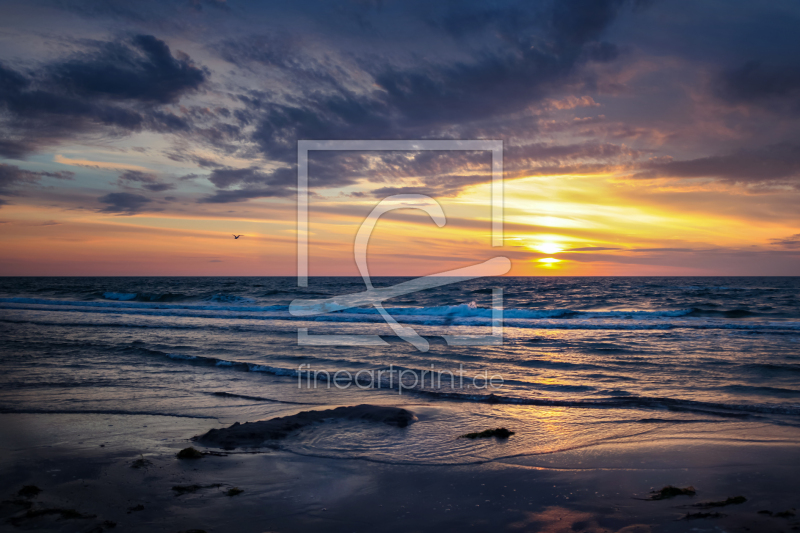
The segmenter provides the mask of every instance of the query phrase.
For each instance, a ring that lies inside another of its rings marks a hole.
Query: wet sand
[[[0,510],[3,531],[139,531],[172,532],[202,530],[209,532],[358,531],[543,531],[547,532],[746,531],[790,531],[800,525],[791,508],[800,507],[800,451],[795,443],[779,439],[721,443],[676,435],[669,440],[619,442],[552,454],[528,456],[464,466],[398,465],[361,460],[312,457],[263,447],[256,453],[240,449],[192,460],[177,460],[176,452],[191,445],[203,451],[223,452],[218,448],[206,448],[189,439],[221,426],[216,420],[143,415],[71,414],[0,414],[0,475],[3,479]],[[694,486],[697,494],[649,502],[650,492],[666,485]],[[744,495],[747,502],[703,510],[693,505]],[[26,517],[27,504],[33,510],[74,510],[79,517],[59,512]],[[16,493],[27,484],[41,488],[39,495],[24,497]],[[724,516],[686,520],[686,514],[719,513]],[[229,496],[231,488],[243,491]]]

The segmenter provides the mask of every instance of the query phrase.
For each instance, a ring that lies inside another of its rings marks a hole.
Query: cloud
[[[219,190],[210,196],[204,197],[199,200],[200,203],[229,203],[245,201],[251,199],[271,197],[281,197],[286,196],[291,193],[281,189],[265,188],[257,188],[252,188],[229,190]]]
[[[131,170],[143,172],[150,172],[150,170],[142,166],[115,162],[105,162],[80,159],[71,159],[59,154],[56,154],[53,159],[54,162],[67,165],[101,169],[122,170]]]
[[[214,169],[207,178],[219,189],[214,195],[204,197],[198,200],[202,203],[222,203],[237,202],[255,198],[268,197],[286,197],[294,194],[296,187],[296,173],[294,169],[289,167],[280,167],[268,172],[263,172],[256,167],[242,168],[232,168],[226,167]],[[235,186],[241,186],[241,189],[225,190]]]
[[[722,72],[716,81],[716,91],[718,96],[731,103],[746,103],[787,110],[796,113],[800,112],[800,63],[784,64],[770,64],[757,60],[748,62],[736,68]]]
[[[460,13],[445,13],[429,23],[446,28],[461,27],[475,31],[494,28],[499,33],[493,42],[467,58],[452,62],[416,61],[410,65],[400,65],[390,62],[362,62],[361,77],[371,78],[372,84],[356,89],[339,84],[322,91],[317,84],[303,94],[292,94],[290,101],[270,101],[268,95],[254,93],[241,100],[259,117],[253,138],[267,157],[289,163],[295,156],[297,139],[423,138],[472,136],[485,127],[480,121],[498,120],[502,116],[521,111],[543,99],[561,85],[573,79],[578,66],[588,61],[609,60],[587,52],[628,2],[624,0],[567,0],[553,3],[548,9],[516,4],[501,13],[477,4],[465,3]],[[314,76],[301,64],[291,63],[280,67]]]
[[[800,175],[800,145],[781,143],[750,150],[743,150],[727,155],[713,156],[681,161],[656,162],[645,166],[645,170],[636,174],[637,177],[648,178],[664,177],[685,178],[717,178],[725,181],[746,183],[765,182],[791,183],[797,185],[797,179]]]
[[[228,167],[214,169],[210,174],[209,179],[213,184],[219,188],[228,188],[235,185],[266,184],[277,185],[283,187],[289,186],[294,184],[296,180],[296,174],[292,168],[285,167],[281,167],[270,172],[262,172],[257,167],[241,168],[237,169]]]
[[[800,248],[800,234],[795,234],[791,236],[783,239],[772,239],[771,244],[784,247],[791,248]]]
[[[704,250],[699,250],[688,248],[633,248],[628,251],[635,252],[699,252]]]
[[[590,246],[588,247],[584,247],[567,249],[563,252],[579,252],[600,251],[605,251],[622,250],[622,248],[608,247],[596,247]]]
[[[65,180],[70,180],[74,178],[74,173],[67,171],[52,172],[40,171],[33,171],[22,169],[15,165],[0,163],[0,195],[14,195],[18,194],[17,187],[27,185],[32,185],[37,184],[42,177],[48,177]]]
[[[125,41],[89,42],[85,50],[65,60],[48,63],[42,67],[22,73],[0,64],[0,128],[3,132],[0,142],[0,157],[21,158],[44,147],[73,139],[77,135],[103,131],[109,135],[120,135],[143,130],[164,131],[187,131],[190,126],[186,120],[160,107],[196,90],[206,81],[208,74],[183,54],[174,57],[166,43],[150,35],[139,35]]]
[[[549,99],[545,102],[548,109],[563,110],[568,110],[580,107],[596,107],[601,106],[590,96],[577,97],[571,95],[559,100]]]
[[[175,59],[166,43],[151,35],[137,35],[127,43],[117,42],[98,43],[97,49],[87,54],[82,54],[65,62],[53,64],[47,70],[48,81],[64,88],[68,92],[90,98],[95,97],[163,104],[177,101],[184,94],[198,89],[206,79],[207,73],[193,64],[189,57],[181,54]]]
[[[141,187],[152,192],[162,192],[168,190],[174,189],[176,185],[160,182],[155,174],[142,172],[137,170],[128,170],[119,175],[118,183],[123,186],[127,186],[132,183],[136,183],[141,184]]]
[[[126,214],[134,214],[141,211],[147,204],[152,203],[150,199],[144,196],[136,194],[124,192],[108,193],[97,200],[108,205],[100,210],[100,212]]]

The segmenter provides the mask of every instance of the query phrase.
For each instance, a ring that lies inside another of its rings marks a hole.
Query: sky
[[[181,276],[294,276],[297,258],[297,140],[499,140],[503,142],[504,246],[491,247],[491,152],[479,151],[316,151],[309,154],[309,275],[358,275],[352,245],[362,221],[381,200],[396,194],[428,195],[441,205],[448,222],[441,228],[414,205],[382,215],[368,245],[371,276],[420,276],[472,265],[500,255],[512,260],[511,276],[796,275],[800,274],[800,2],[726,0],[370,1],[118,0],[0,0],[0,275]]]

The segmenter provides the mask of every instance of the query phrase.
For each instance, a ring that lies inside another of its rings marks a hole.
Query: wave
[[[762,373],[796,373],[800,372],[800,364],[754,363],[740,365],[744,368],[750,370],[755,370]]]
[[[454,392],[455,382],[438,389],[431,389],[418,386],[415,378],[415,386],[409,386],[410,379],[403,384],[401,393],[420,395],[441,400],[498,404],[605,409],[648,409],[690,412],[726,418],[750,418],[768,414],[777,415],[800,416],[800,404],[737,404],[623,394],[600,398],[578,398],[574,399],[521,397],[482,392]],[[376,368],[359,371],[319,371],[312,374],[299,369],[278,367],[254,363],[235,361],[199,356],[159,352],[155,350],[144,350],[150,353],[163,355],[173,360],[250,372],[264,372],[272,375],[296,378],[305,382],[328,386],[332,383],[343,388],[353,384],[363,389],[379,389],[400,390],[398,379],[391,380],[379,374],[379,370],[386,372],[389,368]],[[419,374],[422,370],[393,365],[398,374],[404,370]],[[361,377],[361,373],[368,374],[369,378]],[[567,392],[575,390],[558,388]]]
[[[213,295],[197,303],[164,303],[152,301],[132,301],[142,296],[130,297],[132,293],[114,293],[118,300],[84,301],[18,297],[0,299],[0,309],[126,314],[131,315],[203,318],[227,320],[281,320],[354,323],[383,323],[383,319],[375,308],[355,308],[314,317],[290,315],[287,305],[241,305],[253,303],[252,299],[230,295]],[[550,329],[666,330],[676,328],[703,329],[766,330],[783,330],[800,331],[800,322],[783,320],[768,322],[761,320],[735,321],[724,313],[711,316],[705,310],[700,315],[696,309],[668,310],[637,310],[585,311],[569,309],[546,309],[536,310],[511,308],[503,311],[504,324],[508,327]],[[385,310],[405,323],[426,326],[465,326],[482,327],[491,326],[492,309],[478,307],[473,303],[453,306],[410,307],[390,307]],[[179,297],[171,292],[169,297]],[[222,303],[239,305],[218,305]]]
[[[254,304],[255,300],[249,297],[220,293],[205,296],[189,297],[180,293],[149,294],[145,293],[123,293],[107,292],[102,294],[106,301],[88,301],[17,297],[0,298],[0,303],[58,306],[158,309],[185,309],[235,311],[288,311],[289,306],[276,304],[268,305],[208,305],[187,303],[182,305],[169,304],[169,302],[190,298],[196,301],[217,304]],[[503,317],[509,319],[587,318],[636,318],[647,319],[652,318],[705,317],[716,316],[730,318],[758,316],[776,317],[781,315],[744,309],[719,310],[698,308],[683,309],[641,310],[591,310],[561,309],[525,309],[509,308],[503,310]],[[477,318],[491,318],[493,310],[490,308],[478,307],[474,301],[467,304],[423,307],[385,307],[390,314],[397,316],[423,316]],[[353,315],[368,315],[379,316],[379,312],[373,307],[364,307],[332,312],[322,316]]]
[[[155,302],[170,302],[186,300],[188,298],[185,294],[179,293],[171,293],[171,292],[155,294],[143,293],[131,293],[109,292],[104,292],[102,296],[105,300],[124,301]]]
[[[134,292],[129,293],[125,292],[103,292],[102,299],[120,302],[136,301],[134,302],[167,302],[190,301],[200,301],[212,303],[239,303],[252,304],[256,301],[252,298],[229,294],[221,293],[216,293],[204,296],[190,296],[180,293],[170,293],[172,292],[154,294]],[[80,302],[85,304],[94,302]]]
[[[322,404],[303,402],[297,402],[268,398],[257,396],[239,394],[222,391],[209,392],[208,394],[218,397],[234,398],[260,402],[271,402],[284,404],[305,405],[325,405],[327,404]]]
[[[503,317],[507,319],[538,319],[561,318],[626,318],[637,317],[648,318],[689,316],[693,309],[649,311],[638,310],[606,311],[584,311],[568,309],[547,309],[537,310],[513,309],[503,309]],[[478,318],[492,318],[493,309],[477,307],[475,301],[467,304],[448,306],[418,307],[386,307],[387,312],[395,316],[426,316],[449,317]],[[379,315],[378,311],[373,308],[352,308],[340,313],[349,314],[356,314]]]
[[[252,304],[256,301],[252,298],[239,296],[235,295],[225,294],[215,294],[203,298],[203,301],[209,302],[220,303],[247,303]]]
[[[194,304],[189,303],[181,304],[159,303],[150,299],[149,295],[139,295],[137,292],[135,298],[141,298],[143,301],[132,301],[121,299],[110,301],[81,301],[18,297],[6,298],[0,298],[0,303],[62,307],[91,308],[97,308],[117,310],[139,309],[166,310],[194,310],[256,312],[271,311],[286,311],[289,307],[285,305],[251,306],[230,306]],[[216,295],[216,299],[212,296],[207,300],[201,300],[215,303],[224,302],[237,302],[248,303],[254,301],[249,298],[243,298],[227,295]],[[121,297],[129,297],[131,293],[112,293]],[[165,294],[158,297],[166,297]]]
[[[83,410],[79,409],[71,410],[60,409],[34,408],[20,408],[0,407],[0,414],[90,414],[113,415],[130,415],[153,416],[164,416],[180,418],[205,419],[217,419],[217,417],[211,416],[169,413],[154,411],[140,411],[130,410],[108,409],[104,410],[90,409]]]
[[[722,390],[729,391],[738,393],[742,393],[750,395],[789,396],[796,396],[800,395],[800,390],[796,389],[791,389],[779,387],[763,386],[757,386],[736,384],[719,387]]]
[[[760,312],[744,309],[716,310],[712,310],[700,308],[692,308],[691,311],[687,316],[703,317],[719,317],[736,319],[734,318],[743,318],[763,316],[774,317],[784,317],[785,315],[777,313]]]

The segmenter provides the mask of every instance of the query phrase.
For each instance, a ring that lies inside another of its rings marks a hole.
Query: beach
[[[796,350],[800,328],[796,278],[655,278],[489,279],[419,293],[386,308],[431,343],[426,353],[396,337],[373,308],[351,309],[313,318],[292,316],[287,305],[296,299],[330,297],[359,287],[353,278],[312,279],[309,289],[297,288],[292,278],[5,278],[0,285],[0,328],[3,338],[3,386],[0,390],[0,435],[3,527],[11,531],[364,531],[377,529],[391,531],[787,531],[796,527],[800,430]],[[441,335],[478,335],[490,332],[492,286],[501,286],[506,296],[503,345],[449,346]],[[312,335],[382,335],[384,346],[300,345],[300,328]],[[499,427],[509,431],[480,438],[463,438]],[[185,448],[194,448],[195,459],[177,457]]]
[[[323,458],[267,448],[229,451],[192,460],[179,460],[175,454],[190,444],[203,451],[221,452],[194,444],[188,439],[207,430],[208,424],[189,419],[138,415],[31,415],[7,414],[0,416],[3,427],[3,520],[26,516],[19,501],[30,501],[32,510],[67,509],[78,511],[82,518],[65,518],[56,513],[16,521],[9,531],[243,531],[432,531],[467,530],[623,532],[670,531],[787,531],[799,525],[795,516],[773,516],[796,508],[800,485],[797,434],[791,431],[738,442],[680,434],[646,443],[636,439],[545,455],[521,457],[468,465],[399,465],[355,459]],[[649,501],[651,492],[667,485],[696,487],[696,495]],[[716,508],[701,507],[702,502],[717,502],[743,495],[747,502]],[[42,490],[33,498],[21,498],[15,491],[31,484]],[[719,517],[686,519],[696,513],[720,513]],[[174,487],[197,488],[192,492],[177,492]],[[243,491],[233,496],[227,494],[233,487]]]

